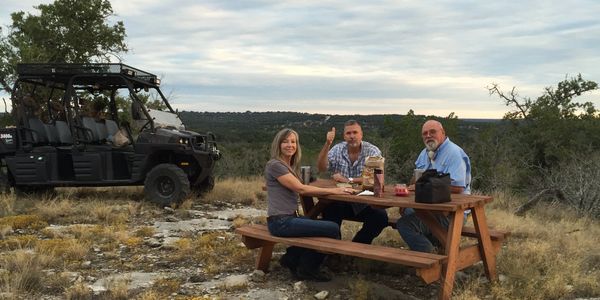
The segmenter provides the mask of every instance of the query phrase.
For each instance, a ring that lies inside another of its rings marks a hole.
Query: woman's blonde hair
[[[296,138],[296,150],[295,154],[291,157],[290,162],[290,167],[294,172],[296,177],[298,176],[300,169],[301,153],[301,149],[299,140],[299,136],[297,132],[289,128],[286,128],[279,131],[275,136],[271,145],[271,159],[277,159],[286,163],[283,159],[281,148],[281,143],[292,134],[294,134]]]

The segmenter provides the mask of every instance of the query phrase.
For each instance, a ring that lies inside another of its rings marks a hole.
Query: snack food
[[[374,169],[378,168],[382,170],[382,175],[384,172],[384,166],[385,158],[380,156],[371,156],[366,158],[365,163],[362,174],[362,180],[363,178],[362,187],[363,190],[373,190],[374,180]]]

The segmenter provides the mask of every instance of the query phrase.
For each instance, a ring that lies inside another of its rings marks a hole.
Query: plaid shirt
[[[347,142],[341,142],[332,147],[328,153],[328,157],[329,165],[328,170],[334,174],[339,173],[345,177],[350,178],[357,178],[361,177],[366,158],[370,156],[381,156],[382,154],[379,148],[372,144],[364,141],[361,141],[361,151],[357,160],[351,163],[348,153],[348,147]]]

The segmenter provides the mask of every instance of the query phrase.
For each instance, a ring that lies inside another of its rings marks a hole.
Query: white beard
[[[428,151],[435,151],[438,147],[439,146],[437,141],[436,140],[432,140],[425,143],[425,146]]]

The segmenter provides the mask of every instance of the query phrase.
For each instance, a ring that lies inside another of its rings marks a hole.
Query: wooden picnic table
[[[383,197],[350,195],[332,195],[315,197],[315,195],[305,194],[301,195],[301,202],[305,215],[315,219],[331,201],[340,201],[352,203],[361,203],[381,207],[413,208],[419,218],[431,228],[433,234],[443,245],[446,258],[443,262],[441,281],[440,299],[450,299],[457,271],[482,261],[486,276],[491,281],[496,280],[496,254],[499,250],[502,240],[492,240],[485,215],[484,207],[494,199],[490,196],[476,195],[452,194],[450,202],[439,204],[427,204],[415,202],[413,191],[406,197],[394,196],[393,186],[386,186]],[[468,235],[463,232],[464,210],[471,210],[474,228]],[[433,213],[443,213],[449,216],[449,225],[447,229],[440,225],[434,217]],[[333,187],[337,184],[332,180],[320,179],[310,184],[319,187]],[[476,239],[478,243],[468,246],[460,247],[462,234]]]

